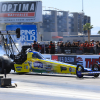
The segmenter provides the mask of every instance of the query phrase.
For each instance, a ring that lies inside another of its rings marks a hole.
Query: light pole
[[[82,13],[83,11],[83,0],[82,1]]]
[[[83,42],[85,42],[84,33],[83,27],[84,23],[84,16],[83,5],[83,0],[82,1],[82,28],[83,38]]]

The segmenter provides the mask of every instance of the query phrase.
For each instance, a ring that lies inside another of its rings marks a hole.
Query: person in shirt
[[[50,54],[55,54],[55,45],[51,42],[53,41],[50,41],[49,50]]]
[[[94,45],[91,41],[89,45],[90,53],[91,53],[95,52],[93,51]]]
[[[34,43],[32,46],[34,50],[39,51],[39,46],[36,42],[35,40]]]
[[[84,46],[84,53],[87,53],[88,51],[87,46],[88,48],[88,43],[89,42],[85,41]]]

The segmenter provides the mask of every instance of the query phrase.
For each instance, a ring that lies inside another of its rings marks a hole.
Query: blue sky
[[[94,27],[92,30],[92,34],[97,34],[97,33],[100,29],[100,0],[83,0],[83,4],[84,12],[86,15],[91,17],[91,25],[95,26]],[[42,2],[42,6],[44,6],[47,8],[46,9],[50,9],[50,8],[47,7],[54,7],[52,8],[51,9],[56,8],[59,9],[66,11],[75,12],[81,12],[82,10],[82,0],[41,0]],[[17,1],[29,1],[27,0],[15,0]],[[5,0],[6,1],[15,1],[13,0]],[[31,1],[39,1],[37,0],[28,0]],[[3,0],[1,0],[1,1],[5,1]],[[42,8],[44,9],[46,8],[44,8]]]
[[[97,34],[97,33],[100,29],[100,0],[83,0],[83,8],[84,12],[86,15],[91,17],[91,25],[95,26],[94,27],[92,30],[92,34]],[[52,8],[51,9],[55,8],[60,9],[65,11],[76,12],[81,12],[82,10],[82,0],[42,0],[43,3],[41,4],[44,6],[46,6],[46,9],[49,9],[48,7],[54,7]]]

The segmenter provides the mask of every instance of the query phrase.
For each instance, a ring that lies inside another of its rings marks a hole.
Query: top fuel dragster
[[[85,75],[91,75],[95,77],[98,77],[100,73],[100,71],[98,70],[100,70],[98,65],[96,64],[95,63],[92,67],[92,69],[88,68],[85,68],[81,65],[74,65],[70,64],[57,61],[44,59],[42,55],[38,52],[34,51],[31,46],[27,45],[26,46],[22,46],[22,49],[20,53],[14,42],[11,36],[10,37],[11,33],[9,32],[8,34],[8,32],[4,35],[8,35],[9,37],[10,48],[9,45],[7,43],[7,39],[5,39],[3,35],[5,34],[1,34],[2,36],[4,46],[6,51],[6,55],[2,56],[0,56],[0,73],[4,73],[4,69],[6,69],[6,72],[9,73],[10,73],[11,69],[15,70],[18,73],[34,72],[43,73],[49,73],[66,74],[72,74],[77,75],[77,77],[81,78]],[[12,42],[14,44],[17,49],[19,53],[16,55],[14,55],[14,51],[12,46]],[[19,39],[20,35],[20,29],[18,28],[15,33],[17,33],[16,37],[17,36]],[[13,61],[11,60],[12,58],[13,60]],[[6,43],[6,47],[5,45]]]

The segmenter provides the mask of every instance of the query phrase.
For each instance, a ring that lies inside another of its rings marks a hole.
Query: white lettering
[[[24,32],[24,30],[21,30],[21,36]]]
[[[8,4],[8,10],[9,12],[12,8],[12,4]]]
[[[31,41],[30,38],[31,37],[27,35],[27,41]]]
[[[35,40],[35,36],[33,35],[31,35],[30,38],[33,42]]]
[[[19,8],[18,11],[21,11],[21,4],[19,4]]]
[[[17,5],[19,4],[14,4],[14,11],[16,11]]]
[[[20,36],[22,37],[22,41],[26,41],[25,36],[25,35]]]
[[[23,11],[28,11],[29,4],[23,4]]]
[[[30,9],[30,11],[34,11],[34,3],[32,3]]]
[[[25,35],[27,35],[28,34],[28,30],[25,30]]]
[[[8,5],[4,4],[2,6],[2,11],[5,12],[7,8],[7,6]]]

